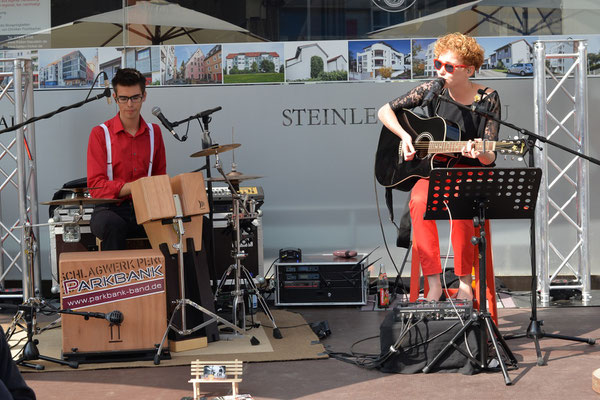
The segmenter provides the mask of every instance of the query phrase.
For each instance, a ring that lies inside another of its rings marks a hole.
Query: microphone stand
[[[205,165],[195,171],[206,170],[206,174],[207,194],[209,206],[209,215],[207,227],[210,233],[210,242],[207,251],[209,271],[212,282],[212,289],[215,293],[217,289],[217,275],[215,263],[215,247],[214,224],[213,197],[210,162],[210,155],[205,156]],[[203,133],[202,140],[202,149],[204,150],[214,146],[210,135],[209,124],[212,119],[211,114],[222,109],[220,106],[216,108],[204,111],[181,120],[170,123],[172,127],[176,127],[182,124],[196,119],[200,121],[202,119],[200,126]],[[187,138],[187,132],[182,138],[182,142]]]
[[[105,88],[103,93],[68,106],[63,106],[51,112],[38,116],[33,117],[23,122],[4,129],[0,130],[0,134],[9,132],[14,131],[24,126],[42,119],[47,119],[52,117],[57,114],[71,109],[80,107],[88,103],[105,97],[110,98],[111,96],[111,92],[109,88]]]
[[[214,224],[214,202],[211,177],[210,155],[206,155],[204,167],[206,171],[207,196],[208,198],[209,208],[208,229],[210,233],[210,243],[208,247],[209,270],[212,281],[212,289],[213,293],[216,293],[218,287],[216,266]],[[202,149],[204,150],[214,146],[210,135],[209,124],[213,117],[207,116],[202,117],[201,129],[203,133],[202,142]],[[196,118],[198,116],[194,116],[189,119]]]
[[[570,336],[549,333],[545,333],[542,329],[543,321],[539,321],[537,317],[537,276],[535,246],[536,248],[535,231],[535,220],[533,216],[530,221],[530,244],[531,266],[532,281],[531,282],[531,313],[529,325],[525,333],[504,335],[505,340],[527,337],[533,340],[535,345],[537,358],[537,364],[541,366],[544,362],[539,343],[539,339],[546,337],[587,343],[591,345],[595,344],[595,339]],[[436,96],[441,100],[455,105],[461,109],[474,112],[486,118],[517,131],[521,134],[527,136],[526,145],[529,155],[529,159],[528,163],[530,167],[535,165],[533,150],[536,140],[548,144],[600,166],[600,160],[586,155],[536,134],[528,130],[507,122],[503,121],[492,114],[479,108],[479,103],[474,104],[469,107],[444,96],[437,94]]]

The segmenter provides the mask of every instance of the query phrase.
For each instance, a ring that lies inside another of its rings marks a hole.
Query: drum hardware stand
[[[27,334],[27,340],[22,350],[22,354],[19,358],[15,360],[16,364],[42,371],[45,367],[39,364],[31,363],[28,361],[43,360],[53,362],[73,368],[78,368],[79,363],[74,361],[69,361],[41,355],[37,347],[39,341],[33,338],[34,333],[38,333],[37,324],[36,312],[47,305],[44,299],[37,297],[30,297],[22,304],[17,306],[18,311],[13,318],[11,325],[6,332],[7,341],[15,334],[17,326],[23,327],[21,321],[25,322]],[[27,286],[24,291],[24,296],[28,296],[33,292],[34,254],[37,250],[37,245],[34,238],[32,230],[33,225],[27,222],[23,227],[26,240],[28,274],[27,275]],[[34,226],[43,226],[48,224],[38,224]]]
[[[210,242],[208,248],[209,272],[213,282],[212,287],[213,292],[215,292],[217,288],[217,275],[215,263],[216,253],[215,247],[214,224],[214,216],[213,205],[214,203],[212,187],[210,161],[210,155],[205,155],[205,165],[199,169],[205,169],[206,171],[207,198],[209,206],[208,221],[208,229],[210,233]],[[202,149],[207,149],[213,146],[212,139],[210,135],[209,124],[212,119],[209,115],[202,116],[202,122],[200,126],[203,134],[202,139]]]
[[[161,353],[168,334],[169,330],[173,330],[182,336],[188,335],[216,321],[221,323],[236,331],[241,335],[246,335],[242,329],[192,301],[186,298],[184,276],[185,278],[184,270],[183,237],[185,233],[183,223],[185,218],[183,214],[179,195],[175,194],[173,196],[176,211],[176,215],[173,219],[173,225],[178,237],[178,242],[172,245],[177,251],[179,271],[179,284],[180,298],[174,301],[176,306],[172,313],[171,317],[156,354],[154,358],[154,364],[159,366],[161,358]],[[191,306],[212,318],[190,329],[187,328],[186,315],[186,306]],[[179,310],[181,310],[181,322],[182,326],[181,330],[176,328],[173,323],[173,319]],[[251,337],[251,344],[256,345],[260,343],[258,339]]]
[[[244,292],[241,287],[241,280],[244,279],[250,288],[248,292],[256,295],[259,303],[261,307],[273,325],[273,337],[277,339],[281,339],[282,335],[266,302],[259,292],[248,270],[242,265],[241,260],[247,257],[247,254],[241,250],[240,207],[244,210],[244,217],[256,218],[258,214],[255,210],[255,200],[249,200],[249,210],[246,206],[248,198],[246,194],[243,199],[239,192],[239,185],[234,186],[231,181],[236,181],[234,176],[230,180],[223,170],[222,165],[217,154],[215,158],[215,167],[219,173],[223,176],[230,189],[232,197],[232,214],[230,220],[233,229],[232,252],[234,263],[230,265],[223,275],[215,293],[215,302],[225,283],[230,273],[234,272],[234,290],[230,293],[233,295],[232,310],[233,323],[237,328],[241,322],[241,327],[245,332],[245,313],[243,297]],[[240,321],[237,320],[240,315]]]

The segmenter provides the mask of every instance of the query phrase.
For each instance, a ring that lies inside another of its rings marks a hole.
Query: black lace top
[[[456,105],[443,101],[436,97],[427,107],[429,116],[438,115],[445,119],[455,123],[461,128],[461,140],[466,140],[480,138],[492,141],[498,141],[499,123],[488,119],[474,112],[461,109]],[[424,98],[435,81],[428,81],[419,85],[411,90],[406,94],[391,101],[389,104],[393,111],[399,116],[403,111],[402,109],[410,109],[421,106]],[[499,119],[501,115],[501,106],[498,92],[494,91],[483,96],[478,102],[478,108],[494,115]],[[460,157],[457,163],[468,165],[475,165],[479,166],[482,164],[478,160],[465,157]],[[443,89],[441,96],[449,97],[447,89]]]

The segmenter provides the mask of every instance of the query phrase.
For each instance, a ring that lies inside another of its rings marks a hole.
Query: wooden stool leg
[[[495,324],[498,325],[498,317],[495,282],[495,278],[493,264],[493,259],[492,242],[490,230],[490,222],[488,221],[485,228],[486,232],[487,241],[486,256],[486,269],[487,287],[487,291],[486,296],[489,304],[488,309]]]

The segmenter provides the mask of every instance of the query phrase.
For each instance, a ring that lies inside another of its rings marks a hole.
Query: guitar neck
[[[427,153],[460,153],[463,147],[467,146],[467,141],[433,141],[428,142],[428,146]],[[497,142],[493,141],[482,141],[480,142],[473,142],[474,146],[477,151],[495,151]]]

